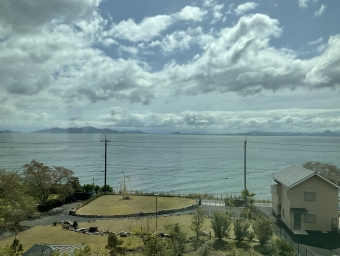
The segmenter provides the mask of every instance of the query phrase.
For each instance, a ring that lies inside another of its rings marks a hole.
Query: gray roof
[[[305,168],[294,165],[291,166],[275,174],[274,175],[274,179],[289,188],[293,187],[303,181],[315,175],[317,173],[316,172]]]
[[[54,252],[60,252],[61,254],[65,253],[69,253],[71,255],[73,254],[75,249],[85,248],[85,246],[83,245],[57,245],[41,244],[43,245],[38,244],[34,244],[30,249],[23,254],[23,256],[37,255],[48,256],[50,255]]]

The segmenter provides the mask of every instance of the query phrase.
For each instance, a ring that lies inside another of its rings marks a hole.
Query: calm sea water
[[[123,172],[132,178],[127,184],[128,189],[149,192],[186,193],[210,193],[218,196],[222,195],[239,194],[243,188],[244,148],[244,137],[238,136],[222,136],[156,135],[107,135],[109,142],[107,148],[107,183],[117,191],[120,183],[123,179]],[[0,134],[0,168],[11,169],[19,169],[33,159],[50,166],[63,166],[72,170],[82,183],[92,183],[93,177],[96,184],[103,185],[104,181],[104,150],[104,135],[74,134]],[[270,186],[273,174],[292,164],[301,165],[307,161],[319,161],[334,164],[340,167],[340,137],[258,137],[252,136],[247,138],[247,188],[256,194],[256,198],[263,199],[270,199]]]

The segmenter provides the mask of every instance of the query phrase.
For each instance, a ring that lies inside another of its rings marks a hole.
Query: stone
[[[89,230],[89,232],[94,233],[94,232],[98,232],[98,230],[99,232],[98,227],[90,227]]]

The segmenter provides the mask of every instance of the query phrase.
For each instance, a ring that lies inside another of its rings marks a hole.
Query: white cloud
[[[298,4],[299,2],[299,7],[302,8],[307,8],[308,6],[308,4],[309,0],[299,0]]]
[[[207,11],[202,10],[198,7],[186,6],[181,11],[174,15],[180,20],[188,20],[197,21],[201,21],[203,18],[207,13]]]
[[[315,11],[314,16],[314,17],[318,17],[322,15],[323,15],[324,11],[325,13],[326,7],[323,3],[323,5],[321,5],[319,10]]]
[[[338,54],[340,51],[340,35],[335,36],[331,36],[328,41],[327,44],[323,46],[323,51],[321,55],[316,57],[310,61],[314,64],[306,75],[305,82],[314,86],[317,88],[324,87],[328,87],[334,89],[340,89],[340,74],[339,72],[340,68],[340,64]]]
[[[119,107],[115,107],[110,109],[110,114],[104,114],[99,119],[104,123],[104,127],[127,128],[140,128],[144,129],[151,128],[179,130],[183,131],[188,130],[194,131],[205,130],[213,131],[226,130],[232,132],[249,131],[257,128],[264,129],[268,131],[283,131],[287,130],[294,131],[301,131],[301,127],[308,127],[312,130],[318,130],[322,131],[329,128],[336,130],[340,122],[340,109],[333,110],[313,109],[290,109],[251,111],[183,111],[179,113],[156,113],[158,112],[144,114],[138,113],[131,113],[126,109]]]
[[[171,24],[182,21],[175,15],[162,15],[146,18],[138,24],[131,20],[121,22],[110,30],[111,37],[105,29],[111,25],[109,20],[105,20],[96,9],[99,1],[83,1],[84,6],[71,8],[74,12],[72,17],[66,10],[64,15],[55,14],[62,7],[48,8],[49,15],[36,13],[24,14],[11,2],[10,8],[0,11],[4,14],[9,12],[14,17],[22,15],[29,15],[27,24],[18,23],[8,16],[0,16],[3,23],[0,48],[0,124],[4,120],[10,124],[11,120],[5,117],[7,112],[15,119],[16,125],[24,124],[26,115],[30,125],[46,122],[58,126],[59,120],[45,110],[56,109],[63,111],[70,107],[79,107],[92,108],[95,104],[137,103],[147,105],[161,99],[162,103],[190,95],[222,95],[221,100],[225,97],[236,98],[241,102],[244,98],[237,95],[247,96],[247,101],[270,92],[280,92],[286,88],[295,90],[292,94],[299,88],[304,88],[305,92],[309,90],[327,88],[339,92],[340,84],[339,68],[340,36],[336,35],[326,39],[318,56],[310,59],[299,59],[297,54],[291,50],[274,48],[270,43],[271,39],[280,37],[283,32],[278,21],[262,14],[242,16],[236,24],[207,31],[199,27],[188,27],[164,33]],[[131,124],[148,127],[161,126],[213,128],[239,127],[238,122],[248,128],[252,124],[298,124],[307,124],[299,120],[304,119],[296,114],[289,114],[285,113],[277,114],[278,119],[252,115],[224,112],[213,114],[213,112],[192,111],[164,114],[160,113],[145,115],[134,113],[125,113],[125,122],[115,114],[107,117],[113,125]],[[137,55],[158,48],[167,54],[194,49],[193,44],[199,45],[199,50],[190,52],[192,57],[181,59],[181,64],[173,60],[164,65],[154,61],[158,66],[155,72],[151,66],[155,64]],[[116,47],[118,51],[131,53],[128,59],[115,58],[99,49],[98,44]],[[210,5],[210,14],[221,13],[224,5]],[[337,117],[332,116],[332,123],[329,118],[322,120],[327,124],[337,123]],[[124,39],[139,43],[133,44],[125,44],[119,39]],[[322,38],[309,43],[313,45],[322,43]],[[67,6],[67,0],[53,3],[62,5]],[[230,121],[221,116],[231,114]],[[189,20],[199,20],[194,14]],[[114,32],[118,25],[122,29]],[[106,125],[101,120],[97,124]],[[80,121],[74,123],[80,125]]]
[[[192,44],[193,43],[197,43],[198,36],[202,35],[202,29],[200,28],[193,29],[189,27],[186,31],[175,31],[175,32],[165,36],[162,40],[163,41],[153,41],[150,45],[151,47],[160,46],[164,54],[168,54],[173,52],[176,50],[178,50],[182,52],[185,50],[189,49],[189,48]]]
[[[319,44],[323,42],[323,38],[321,37],[316,40],[314,41],[309,41],[308,44],[311,45],[315,45]]]
[[[120,53],[124,51],[125,52],[129,53],[133,55],[137,55],[138,53],[138,48],[137,48],[130,46],[120,45],[117,50],[118,50]]]
[[[258,3],[252,2],[246,2],[246,3],[239,5],[235,10],[236,15],[240,16],[254,9],[258,6]]]
[[[136,23],[135,21],[131,19],[125,20],[116,25],[113,25],[109,31],[104,34],[107,36],[112,37],[116,39],[123,39],[128,40],[132,42],[138,42],[142,41],[147,42],[159,36],[174,23],[178,21],[184,20],[191,21],[201,21],[208,12],[197,7],[187,6],[180,11],[171,15],[159,15],[152,17],[147,17],[143,19],[140,23]]]
[[[141,22],[137,24],[131,19],[125,20],[116,25],[113,26],[107,34],[108,35],[116,38],[128,40],[133,42],[144,41],[149,41],[156,37],[160,36],[161,32],[167,29],[174,21],[173,17],[166,15],[156,15],[158,16],[144,18]]]

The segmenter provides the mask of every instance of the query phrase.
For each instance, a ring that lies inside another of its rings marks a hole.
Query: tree
[[[33,214],[36,210],[36,204],[33,198],[26,193],[26,187],[22,185],[22,180],[20,175],[16,171],[12,171],[0,170],[0,218],[4,219],[5,228],[8,222],[19,222],[24,219]]]
[[[262,246],[264,244],[272,238],[273,234],[273,225],[271,220],[266,218],[260,218],[256,220],[253,225],[254,231],[256,237],[259,241]]]
[[[252,214],[254,210],[255,206],[254,208],[255,199],[254,198],[256,194],[252,193],[247,189],[241,191],[241,196],[245,203],[245,207],[243,210],[242,215],[246,218],[250,219],[252,218]]]
[[[100,192],[107,192],[112,193],[113,192],[113,188],[109,185],[107,184],[105,188],[105,185],[100,188]],[[96,186],[95,189],[96,191]]]
[[[220,240],[224,237],[228,237],[229,235],[230,227],[231,223],[231,219],[228,213],[224,212],[216,211],[214,212],[213,213],[213,217],[211,220],[211,228],[213,229],[215,236],[216,237]]]
[[[108,237],[108,243],[106,247],[106,249],[108,249],[110,253],[110,255],[117,255],[123,249],[118,247],[123,244],[123,241],[118,239],[118,237],[114,234],[110,234]]]
[[[194,244],[195,251],[197,248],[200,233],[202,230],[202,228],[205,221],[205,212],[203,208],[199,207],[198,207],[192,217],[190,228],[195,234],[196,238],[196,242]]]
[[[323,163],[316,161],[308,161],[310,162],[306,162],[303,166],[305,168],[316,172],[330,181],[334,183],[339,186],[340,186],[340,169],[336,166],[331,164]]]
[[[181,229],[181,228],[177,222],[176,224],[172,224],[165,226],[165,228],[168,232],[170,236],[171,240],[171,244],[172,254],[174,256],[178,256],[183,255],[185,248],[186,235]]]
[[[94,188],[93,184],[84,184],[82,187],[82,191],[83,189],[84,193],[91,194],[94,189]]]
[[[248,230],[250,226],[250,222],[246,220],[242,219],[237,219],[234,224],[234,233],[236,237],[236,240],[240,242],[244,240],[247,236],[247,230]]]
[[[168,256],[169,254],[167,241],[163,239],[158,236],[160,235],[147,233],[148,234],[143,235],[142,239],[143,239],[144,246],[143,255],[148,256]]]
[[[12,245],[8,245],[4,248],[0,248],[0,255],[5,256],[18,256],[23,254],[23,248],[22,243],[21,245],[18,239],[17,241],[16,237],[13,241]]]
[[[56,193],[60,194],[62,198],[67,197],[70,193],[74,193],[70,183],[73,177],[73,171],[63,167],[54,166],[51,168],[47,166],[42,163],[32,160],[31,163],[23,165],[25,169],[23,172],[24,183],[28,189],[28,193],[35,198],[36,198],[40,205],[45,205],[49,197],[52,193]]]

